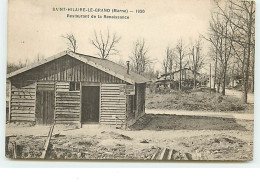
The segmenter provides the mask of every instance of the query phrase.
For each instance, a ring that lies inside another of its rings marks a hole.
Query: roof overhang
[[[125,75],[120,74],[113,70],[109,69],[102,65],[96,63],[92,61],[86,57],[80,55],[72,52],[70,51],[64,51],[41,61],[28,66],[7,74],[7,79],[9,79],[19,74],[23,73],[32,69],[50,62],[63,56],[68,55],[76,59],[92,66],[98,69],[107,73],[120,79],[125,81],[126,82],[131,84],[138,83],[145,83],[146,81],[139,82],[133,79],[129,76],[130,77],[123,76]]]
[[[10,78],[19,74],[27,71],[36,67],[40,66],[49,62],[53,60],[61,57],[67,55],[67,52],[69,51],[65,51],[61,52],[55,55],[41,61],[30,65],[23,68],[17,70],[8,74],[7,75],[7,79],[11,79]]]

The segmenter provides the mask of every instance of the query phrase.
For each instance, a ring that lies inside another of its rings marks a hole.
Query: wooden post
[[[8,146],[10,138],[10,136],[6,136],[5,139],[5,153],[6,157],[8,154],[10,157],[10,154]]]
[[[173,150],[174,149],[170,149],[168,155],[167,160],[172,160]]]
[[[80,119],[79,117],[80,124],[81,129],[82,127],[82,120],[81,122],[82,114],[82,82],[80,82],[80,117],[79,115]]]
[[[36,116],[37,102],[37,81],[35,81],[35,97],[34,102],[35,100],[34,111],[34,119],[36,125]]]
[[[102,100],[101,102],[102,93],[101,95],[102,87],[102,83],[100,83],[100,87],[99,100],[99,124],[101,121],[101,108]]]
[[[54,124],[56,121],[56,105],[57,93],[56,95],[57,91],[56,85],[57,81],[54,81],[54,98],[55,96],[54,101]]]
[[[125,118],[124,118],[124,129],[126,129],[126,126],[127,126],[127,117],[126,116],[127,115],[127,96],[126,96],[126,86],[125,85],[124,96],[125,96]],[[125,84],[126,85],[126,84]]]
[[[8,117],[10,123],[11,121],[11,106],[12,92],[12,84],[10,80],[9,91],[9,103],[8,104],[9,110],[8,114],[9,116]]]
[[[159,149],[158,147],[156,151],[151,158],[151,160],[156,160],[157,156],[158,157],[160,151],[160,147]]]
[[[14,142],[12,143],[13,147],[13,158],[16,159],[17,157],[16,146],[16,142]]]

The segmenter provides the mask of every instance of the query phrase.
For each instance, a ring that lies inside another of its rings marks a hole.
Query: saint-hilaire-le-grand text
[[[130,17],[126,14],[131,13],[136,13],[140,14],[145,13],[145,10],[143,9],[138,9],[132,10],[124,9],[106,8],[69,8],[53,7],[53,9],[52,10],[56,12],[67,12],[66,18],[96,18],[115,19],[130,19]],[[82,14],[84,13],[92,13],[90,14]],[[95,13],[100,13],[96,15],[95,14]],[[83,13],[81,14],[78,13]],[[108,13],[106,14],[103,13]]]
[[[72,8],[58,7],[53,7],[52,9],[53,11],[68,12],[80,12],[97,13],[145,13],[145,10],[143,9],[130,10],[126,9],[107,8],[78,8],[80,7],[74,8],[76,7]]]

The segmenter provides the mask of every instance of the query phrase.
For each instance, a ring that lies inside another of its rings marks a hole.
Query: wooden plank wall
[[[84,63],[76,59],[69,56],[64,56],[48,63],[42,65],[26,72],[20,74],[12,78],[12,80],[21,80],[19,81],[28,80],[32,80],[36,81],[40,80],[63,81],[89,82],[104,83],[124,83],[126,82],[118,78],[100,70],[94,67]]]
[[[56,123],[80,123],[80,91],[69,91],[69,82],[57,82],[56,84],[56,88],[55,107],[55,117]]]
[[[35,83],[31,83],[29,84],[25,84],[21,86],[18,85],[20,84],[12,84],[10,92],[11,93],[10,100],[10,120],[13,121],[27,121],[34,122],[35,120],[35,110],[36,90],[36,85]]]
[[[135,118],[135,117],[134,113],[135,114],[134,99],[135,95],[127,95],[126,98],[126,119],[127,121]]]
[[[55,82],[53,81],[38,81],[37,84],[37,89],[40,90],[54,90],[55,86]]]
[[[105,124],[122,124],[126,119],[126,101],[125,88],[125,84],[101,84],[101,94],[100,119],[100,123]]]
[[[135,117],[136,120],[143,116],[145,113],[145,98],[146,84],[144,83],[142,84],[136,84],[136,92],[135,96],[136,102],[135,101],[136,106]]]

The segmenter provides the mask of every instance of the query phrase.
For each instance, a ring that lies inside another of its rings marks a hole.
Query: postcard
[[[99,0],[44,0],[8,0],[8,29],[6,93],[6,157],[14,159],[77,160],[174,161],[184,160],[193,161],[253,161],[254,111],[255,26],[255,1],[223,0],[113,0],[109,1]]]

